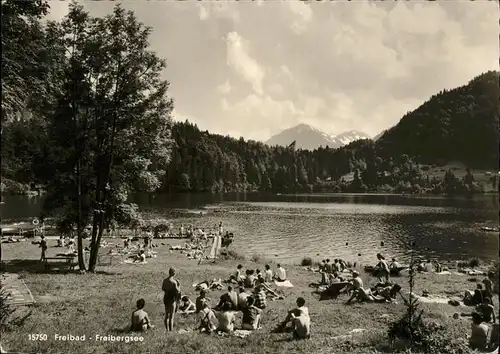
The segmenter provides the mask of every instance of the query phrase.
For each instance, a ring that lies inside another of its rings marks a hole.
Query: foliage
[[[39,20],[48,12],[49,7],[47,1],[41,0],[26,1],[22,0],[6,0],[1,3],[2,13],[1,29],[2,35],[2,62],[1,66],[2,86],[2,103],[1,107],[2,119],[2,124],[22,117],[28,108],[36,110],[49,85],[45,85],[44,81],[47,77],[44,68],[46,61],[42,27]]]
[[[25,184],[22,184],[10,179],[2,177],[1,182],[1,188],[2,193],[17,195],[22,195],[26,194],[29,190],[29,186]]]
[[[415,287],[416,266],[418,262],[413,257],[413,251],[410,262],[408,285],[409,285],[410,294],[408,299],[402,296],[406,310],[405,314],[400,318],[394,321],[389,324],[388,335],[393,349],[409,349],[411,353],[412,351],[431,353],[460,353],[467,352],[467,345],[464,340],[450,337],[444,326],[435,321],[431,321],[425,318],[424,314],[424,310],[420,309],[420,303],[412,297]],[[413,242],[411,247],[416,246]],[[404,348],[397,348],[400,346]]]
[[[468,263],[468,266],[472,268],[479,267],[480,263],[480,260],[477,258],[472,258],[474,259],[470,259]]]
[[[311,266],[313,265],[313,261],[312,258],[308,257],[304,257],[301,261],[301,266]]]
[[[393,156],[395,151],[417,157],[420,164],[442,164],[448,161],[461,161],[472,167],[479,168],[488,168],[497,170],[498,164],[498,146],[499,134],[498,98],[500,94],[499,83],[499,73],[491,71],[474,78],[466,85],[450,90],[444,90],[433,96],[426,102],[415,110],[406,114],[397,125],[384,133],[377,142],[381,148],[382,157]]]

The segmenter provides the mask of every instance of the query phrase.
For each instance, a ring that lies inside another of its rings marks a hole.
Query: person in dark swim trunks
[[[169,277],[164,280],[162,285],[162,289],[164,292],[164,296],[163,300],[165,307],[165,326],[167,331],[173,331],[175,314],[181,297],[181,293],[180,284],[178,280],[174,278],[175,274],[175,269],[170,267],[169,272]]]

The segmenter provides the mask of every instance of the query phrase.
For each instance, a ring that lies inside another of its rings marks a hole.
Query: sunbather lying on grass
[[[372,291],[372,289],[365,289],[363,288],[355,289],[355,291],[351,297],[348,301],[349,304],[353,299],[355,299],[360,302],[376,302],[380,303],[387,302],[392,302],[401,289],[400,285],[394,284],[396,285],[376,289]]]
[[[179,306],[178,312],[182,314],[187,314],[194,313],[196,310],[196,305],[190,300],[188,296],[183,296],[181,299]]]
[[[273,298],[279,298],[279,294],[272,289],[271,288],[268,284],[265,283],[264,279],[260,279],[262,280],[258,281],[258,284],[265,293]]]

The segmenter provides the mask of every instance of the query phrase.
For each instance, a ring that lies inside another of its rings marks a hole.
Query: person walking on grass
[[[40,261],[45,261],[46,257],[46,251],[48,247],[47,244],[47,240],[46,242],[45,237],[43,234],[41,237],[40,246],[39,246],[41,249],[41,256]]]
[[[174,320],[175,314],[177,310],[178,304],[181,298],[181,292],[179,280],[175,279],[175,269],[170,267],[169,272],[169,276],[163,281],[162,288],[164,292],[164,296],[163,300],[165,307],[165,326],[167,331],[173,331],[174,325]]]

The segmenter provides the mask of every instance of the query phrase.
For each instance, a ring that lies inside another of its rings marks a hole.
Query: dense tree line
[[[338,149],[322,148],[313,151],[292,149],[283,147],[270,147],[260,142],[239,140],[226,136],[211,134],[186,121],[174,124],[172,134],[175,144],[172,153],[172,159],[163,185],[167,191],[214,192],[236,191],[285,192],[379,192],[414,193],[430,192],[439,194],[444,193],[452,194],[481,191],[481,187],[475,182],[471,170],[467,171],[466,178],[460,179],[455,177],[452,170],[448,170],[444,179],[439,179],[428,176],[418,163],[406,154],[385,158],[379,157],[384,153],[378,144],[370,140],[360,140]]]

